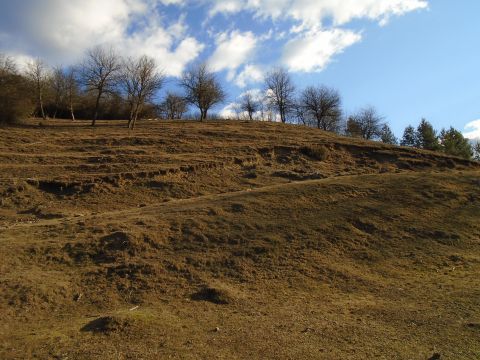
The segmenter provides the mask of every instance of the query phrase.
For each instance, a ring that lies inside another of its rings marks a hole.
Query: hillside
[[[0,359],[430,359],[480,359],[480,164],[440,154],[341,137],[311,129],[280,124],[235,122],[141,122],[137,130],[129,133],[122,122],[101,122],[97,128],[66,120],[0,130]]]

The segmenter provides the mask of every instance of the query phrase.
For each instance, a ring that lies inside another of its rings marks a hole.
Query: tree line
[[[168,93],[165,99],[160,104],[155,103],[158,92],[162,89],[166,81],[166,76],[158,68],[154,59],[147,56],[140,56],[136,58],[122,58],[112,48],[96,47],[87,51],[82,62],[74,66],[49,68],[40,58],[27,63],[21,72],[12,58],[0,54],[0,123],[11,123],[26,117],[54,118],[89,119],[94,127],[98,119],[124,119],[128,121],[128,127],[133,128],[140,117],[158,117],[174,119],[182,118],[188,109],[186,99],[178,94]]]
[[[75,66],[50,68],[40,59],[29,62],[23,71],[19,70],[13,59],[0,54],[0,122],[9,123],[28,116],[56,118],[89,119],[94,127],[98,119],[126,119],[128,128],[133,129],[139,118],[184,119],[190,107],[196,108],[201,121],[213,116],[210,109],[226,101],[227,95],[216,75],[205,63],[192,65],[183,72],[178,82],[181,93],[168,92],[162,101],[158,102],[157,95],[166,83],[166,76],[157,66],[154,59],[144,55],[134,58],[123,58],[111,48],[97,46],[87,51],[82,61]],[[480,144],[471,145],[460,132],[452,128],[437,132],[428,121],[422,120],[418,128],[407,127],[401,140],[397,139],[388,124],[373,106],[368,106],[348,116],[343,111],[341,94],[335,89],[325,86],[309,86],[298,92],[289,71],[278,66],[267,73],[264,80],[264,87],[260,93],[246,92],[234,106],[237,117],[252,120],[291,122],[353,137],[443,152],[465,158],[480,157]]]
[[[374,140],[389,144],[413,147],[426,150],[438,151],[468,159],[475,159],[480,161],[480,142],[472,144],[457,130],[452,127],[437,132],[426,119],[422,119],[417,129],[410,125],[405,130],[403,137],[400,141],[396,138],[389,125],[373,106],[368,106],[346,117],[342,108],[341,95],[336,89],[324,86],[309,86],[301,91],[297,95],[294,83],[287,70],[282,68],[277,68],[268,73],[265,79],[265,88],[267,104],[272,105],[279,115],[281,121],[285,123],[289,117],[300,124],[343,135],[370,140]],[[252,121],[252,114],[262,108],[262,99],[253,100],[251,94],[247,92],[241,99],[239,109],[248,114],[248,118]]]

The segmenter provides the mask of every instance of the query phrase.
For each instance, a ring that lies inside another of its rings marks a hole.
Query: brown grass
[[[438,353],[442,359],[475,359],[480,357],[480,279],[480,172],[477,164],[443,155],[337,137],[315,130],[272,124],[246,123],[142,123],[137,132],[128,133],[120,123],[103,123],[96,129],[60,121],[37,126],[0,129],[0,318],[0,359],[204,359],[427,359]]]

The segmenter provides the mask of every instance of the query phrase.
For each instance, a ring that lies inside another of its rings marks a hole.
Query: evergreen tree
[[[440,150],[440,146],[438,137],[436,132],[433,127],[426,119],[422,119],[417,129],[416,137],[417,147],[422,149],[435,151]]]
[[[415,128],[410,125],[406,127],[400,144],[403,146],[416,147],[417,145],[417,134]]]
[[[397,145],[398,143],[398,141],[394,134],[388,125],[389,124],[384,124],[381,130],[381,141],[384,143],[388,144]]]
[[[480,141],[477,141],[473,147],[474,154],[474,158],[475,160],[480,161]]]
[[[442,130],[440,137],[441,145],[444,152],[450,155],[458,156],[463,158],[470,159],[473,157],[473,150],[467,138],[466,140],[461,133],[452,127],[448,130]]]

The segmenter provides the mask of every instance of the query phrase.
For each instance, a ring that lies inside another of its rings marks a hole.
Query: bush
[[[29,89],[30,89],[28,81],[22,76],[16,73],[15,69],[12,67],[0,66],[0,125],[12,124],[23,118],[28,116],[33,112],[34,107]]]
[[[301,153],[313,159],[320,161],[325,161],[328,157],[328,149],[324,146],[305,146],[300,149]]]

